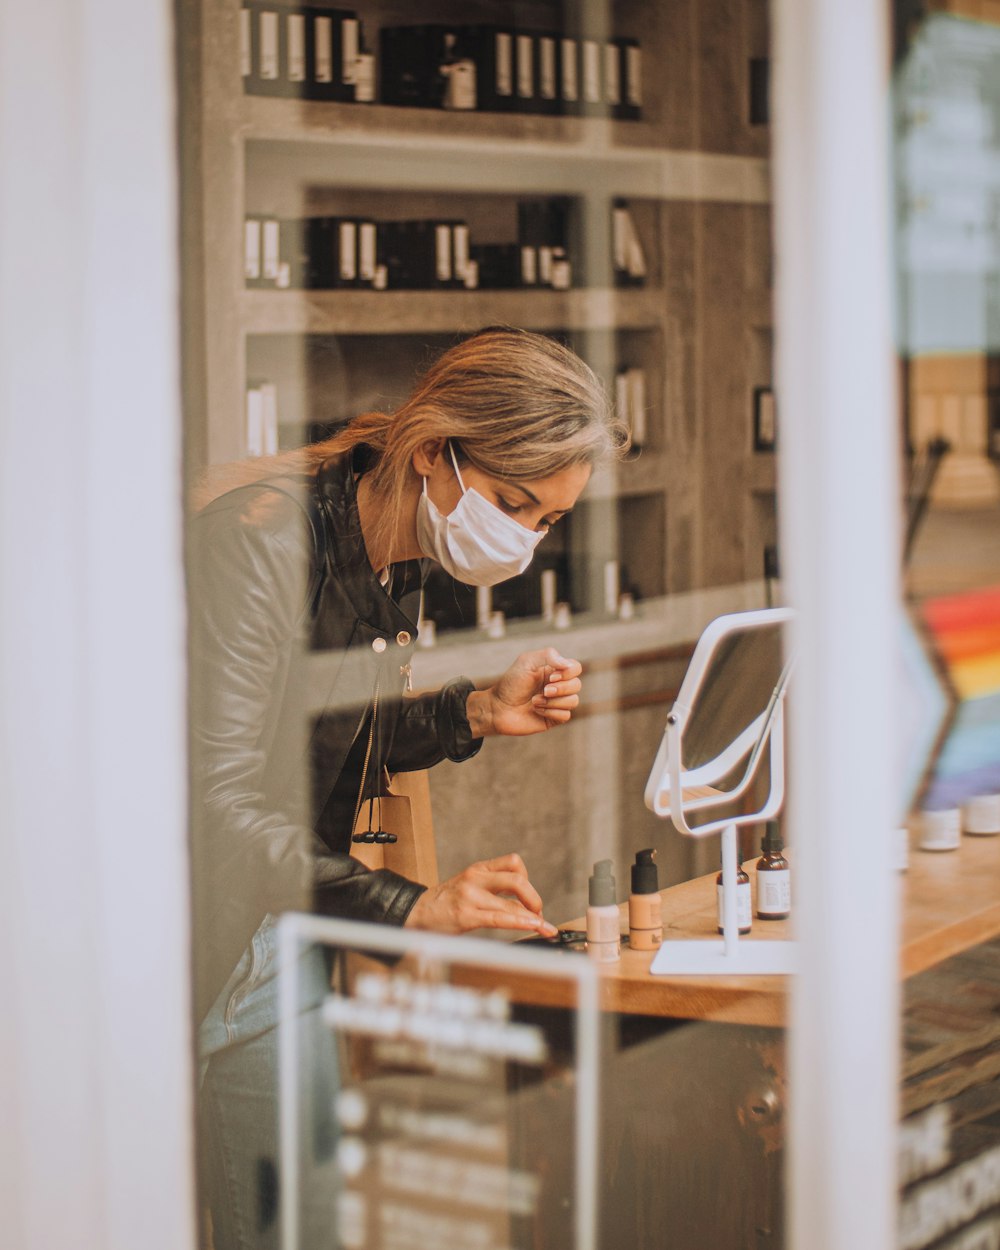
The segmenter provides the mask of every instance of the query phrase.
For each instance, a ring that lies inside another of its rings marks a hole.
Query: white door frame
[[[20,1250],[86,1247],[90,1250],[184,1250],[194,1245],[184,651],[173,8],[169,3],[137,4],[132,0],[0,0],[0,718],[0,1244]]]
[[[789,602],[796,608],[799,660],[791,702],[790,791],[796,870],[795,916],[803,972],[794,985],[790,1035],[790,1244],[797,1250],[888,1250],[895,1242],[899,1012],[897,876],[892,867],[893,830],[900,820],[893,742],[899,591],[899,478],[891,309],[888,7],[868,0],[774,0],[775,248],[777,271],[777,391],[779,398],[781,539]]]

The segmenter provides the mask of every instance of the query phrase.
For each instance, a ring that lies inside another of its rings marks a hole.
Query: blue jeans
[[[280,1180],[278,1162],[278,990],[276,924],[270,916],[263,923],[199,1028],[200,1091],[198,1102],[200,1176],[202,1200],[211,1210],[214,1250],[278,1250],[279,1233]],[[327,963],[320,950],[312,947],[302,955],[299,972],[300,1000],[299,1106],[300,1140],[300,1250],[326,1250],[335,1247],[335,1122],[333,1104],[337,1087],[337,1066],[331,1035],[322,1022],[318,1009],[329,986]]]

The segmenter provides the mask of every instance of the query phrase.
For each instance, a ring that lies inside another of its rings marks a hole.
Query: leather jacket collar
[[[420,588],[423,578],[422,561],[406,561],[393,566],[394,587],[392,596],[383,587],[371,565],[362,532],[357,500],[356,472],[365,468],[370,460],[368,448],[358,448],[350,455],[335,455],[320,465],[316,472],[316,488],[314,495],[318,512],[319,532],[324,539],[319,548],[326,553],[326,574],[337,578],[345,592],[358,619],[376,631],[415,632],[416,623],[397,602],[409,603],[412,592]]]

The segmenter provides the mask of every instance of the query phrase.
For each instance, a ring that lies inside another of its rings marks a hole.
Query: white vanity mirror
[[[784,799],[784,701],[793,662],[787,645],[786,628],[793,615],[786,607],[724,615],[709,623],[699,640],[669,716],[645,792],[646,805],[659,816],[669,818],[682,835],[701,838],[721,832],[723,879],[723,938],[664,942],[651,963],[651,971],[660,974],[779,974],[793,971],[794,948],[790,940],[739,939],[736,907],[737,829],[760,824],[778,815]],[[745,801],[765,760],[769,770],[769,786],[756,804]]]

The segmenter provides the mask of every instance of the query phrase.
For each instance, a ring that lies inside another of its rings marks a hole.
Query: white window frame
[[[789,1229],[791,1246],[799,1250],[887,1250],[895,1244],[900,1011],[898,877],[892,865],[893,830],[900,818],[893,749],[901,510],[891,322],[889,7],[866,0],[774,0],[773,16],[777,393],[781,425],[779,473],[782,553],[790,603],[796,608],[799,661],[790,709],[790,819],[796,832],[796,928],[803,972],[793,985],[790,1033]]]

